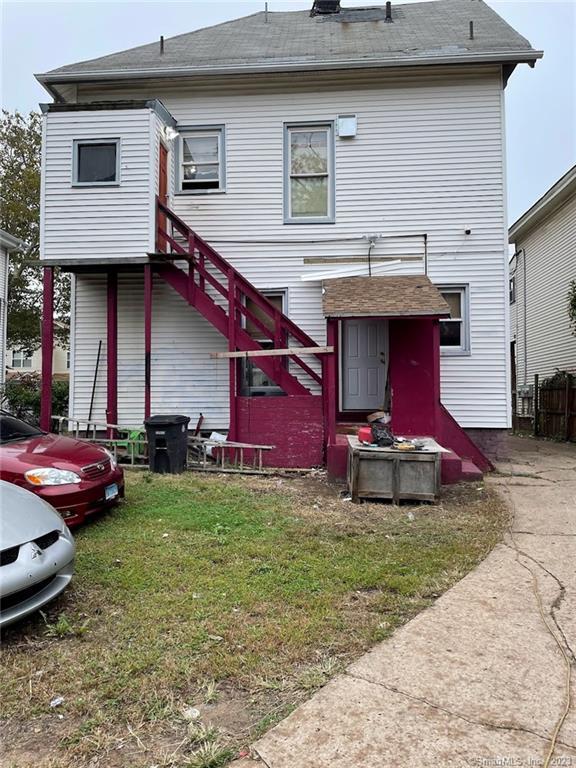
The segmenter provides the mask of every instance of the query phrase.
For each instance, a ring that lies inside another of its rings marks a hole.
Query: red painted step
[[[462,481],[481,481],[483,478],[483,473],[472,461],[468,460],[462,460]]]

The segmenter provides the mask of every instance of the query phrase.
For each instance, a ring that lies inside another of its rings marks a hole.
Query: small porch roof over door
[[[439,317],[448,316],[450,312],[448,305],[441,294],[428,277],[421,275],[409,276],[360,276],[330,279],[324,281],[323,312],[326,317],[336,318],[357,317]]]

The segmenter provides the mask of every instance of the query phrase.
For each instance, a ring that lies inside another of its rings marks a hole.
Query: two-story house
[[[565,174],[510,227],[509,239],[514,248],[514,255],[511,262],[510,289],[511,319],[511,354],[514,374],[512,385],[516,395],[517,415],[532,417],[535,374],[542,379],[553,376],[558,370],[576,374],[576,337],[572,331],[568,310],[568,296],[571,281],[576,280],[576,165]]]
[[[533,64],[541,55],[481,0],[452,0],[348,9],[335,0],[311,0],[311,11],[257,14],[36,76],[55,100],[44,106],[41,255],[45,268],[44,345],[52,342],[53,268],[73,272],[70,415],[86,418],[96,379],[93,415],[110,423],[138,424],[150,413],[204,414],[204,428],[226,431],[231,439],[276,445],[269,461],[277,466],[314,466],[326,461],[334,474],[342,474],[347,445],[339,425],[359,422],[371,411],[387,408],[396,434],[434,436],[452,451],[444,463],[446,479],[459,477],[463,459],[471,474],[490,465],[475,442],[510,426],[507,230],[504,143],[504,88],[517,63]],[[45,355],[43,426],[49,426],[49,355]],[[99,341],[105,351],[96,370]]]

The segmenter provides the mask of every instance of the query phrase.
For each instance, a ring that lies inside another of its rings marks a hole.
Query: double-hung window
[[[456,286],[452,287],[438,287],[450,310],[450,316],[440,321],[440,343],[443,355],[459,355],[468,354],[470,350],[469,337],[469,309],[468,292],[466,286]]]
[[[32,356],[23,350],[12,350],[12,367],[18,369],[31,369],[32,365]]]
[[[73,157],[73,186],[97,186],[116,185],[120,183],[120,139],[104,139],[74,140]]]
[[[516,300],[516,278],[514,274],[509,280],[509,303],[514,304]]]
[[[224,128],[219,126],[214,128],[182,128],[180,132],[179,147],[179,192],[197,193],[221,192],[225,190],[224,141]]]
[[[277,395],[283,395],[282,390],[257,366],[258,358],[252,359],[249,358],[242,360],[241,379],[242,395],[251,397]],[[251,299],[246,298],[246,308],[250,314],[246,319],[245,326],[245,331],[265,349],[272,349],[274,344],[270,337],[273,333],[274,323],[269,314],[265,312]],[[286,297],[285,290],[261,291],[277,310],[283,313]],[[287,366],[287,357],[279,357],[279,365]],[[261,325],[270,330],[270,335],[263,331]],[[250,318],[254,316],[256,322]]]
[[[333,125],[329,124],[285,125],[285,222],[290,223],[332,223],[334,219],[334,164]]]

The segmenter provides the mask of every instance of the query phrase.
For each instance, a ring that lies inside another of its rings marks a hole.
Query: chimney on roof
[[[386,10],[385,23],[391,23],[393,22],[392,15],[392,4],[390,1],[386,2]]]
[[[340,12],[340,0],[314,0],[313,6],[310,13],[310,16],[336,14]]]
[[[162,55],[164,52],[164,36],[160,36],[160,54]]]

